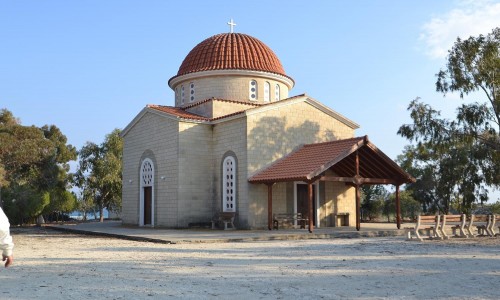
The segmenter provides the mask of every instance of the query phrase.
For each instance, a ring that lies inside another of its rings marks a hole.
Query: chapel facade
[[[407,176],[364,137],[354,138],[357,124],[307,95],[288,96],[295,82],[286,74],[281,62],[272,50],[260,40],[245,34],[232,32],[213,35],[195,46],[184,59],[177,73],[167,82],[175,95],[175,106],[148,105],[123,129],[123,177],[122,218],[123,224],[174,228],[184,228],[208,222],[219,212],[234,212],[236,228],[249,229],[270,228],[271,213],[301,213],[311,216],[314,228],[343,225],[354,226],[357,222],[356,192],[358,186],[353,178],[378,178],[381,174],[370,174],[364,162],[354,175],[350,173],[349,162],[353,162],[353,153],[366,148],[368,159],[373,151],[395,170],[384,175],[393,179],[382,183],[400,184],[396,176]],[[297,158],[304,152],[304,159]],[[312,186],[312,197],[309,192]]]

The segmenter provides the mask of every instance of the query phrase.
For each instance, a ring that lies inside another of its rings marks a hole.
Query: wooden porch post
[[[360,220],[361,216],[360,207],[360,196],[361,198],[360,191],[360,184],[358,183],[355,184],[356,202],[356,230],[359,231],[360,229]],[[356,151],[355,162],[356,173],[356,177],[359,177],[359,156],[358,151]]]
[[[267,184],[268,190],[268,229],[271,230],[272,230],[273,223],[272,200],[272,189],[273,183],[269,183]]]
[[[308,185],[308,210],[309,228],[309,232],[312,233],[313,231],[313,189],[312,183],[309,182]]]
[[[355,185],[356,201],[356,230],[359,231],[360,231],[360,219],[361,215],[360,208],[360,185]]]
[[[401,215],[400,204],[399,185],[396,185],[396,216],[397,228],[400,229],[401,225]]]

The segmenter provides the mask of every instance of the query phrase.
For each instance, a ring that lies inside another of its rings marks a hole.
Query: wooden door
[[[302,215],[307,217],[309,216],[308,211],[308,185],[306,184],[298,184],[296,185],[297,189],[297,213],[302,213]],[[314,185],[312,186],[313,192],[313,225],[316,226],[316,204],[315,187]]]
[[[152,209],[152,187],[150,186],[148,187],[144,187],[144,225],[151,225],[152,217],[152,213],[151,215]]]

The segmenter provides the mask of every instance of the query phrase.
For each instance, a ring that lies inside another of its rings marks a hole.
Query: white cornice
[[[183,75],[174,77],[169,80],[168,84],[172,90],[180,82],[191,80],[198,78],[216,76],[235,76],[256,77],[260,77],[267,78],[281,82],[288,86],[288,90],[292,89],[294,85],[294,81],[290,78],[279,74],[261,71],[245,70],[227,70],[215,70],[196,72],[190,73]]]
[[[301,95],[292,97],[265,105],[248,109],[239,113],[227,117],[223,117],[210,120],[199,120],[184,118],[165,112],[160,111],[146,107],[127,125],[121,133],[122,137],[126,135],[129,130],[148,112],[170,119],[180,121],[191,123],[204,124],[209,125],[218,124],[257,114],[302,102],[305,102],[326,114],[332,117],[353,129],[357,129],[361,126],[337,112],[322,104],[318,101],[306,95]]]
[[[139,113],[122,131],[120,134],[122,138],[123,137],[141,120],[146,113],[150,113],[156,115],[161,116],[161,117],[173,120],[186,122],[190,123],[211,124],[209,121],[205,120],[186,119],[172,114],[147,107],[145,107]]]
[[[221,123],[232,120],[265,112],[271,110],[279,109],[278,108],[295,104],[301,102],[305,102],[317,109],[330,116],[334,118],[340,122],[353,129],[357,129],[361,126],[337,112],[322,104],[316,100],[304,94],[305,95],[296,96],[285,99],[262,106],[251,108],[239,114],[210,121],[210,123],[214,124]]]
[[[353,121],[347,118],[341,114],[324,105],[318,101],[308,96],[307,97],[307,102],[314,107],[331,116],[339,120],[340,121],[353,129],[357,129],[360,128],[360,125]]]

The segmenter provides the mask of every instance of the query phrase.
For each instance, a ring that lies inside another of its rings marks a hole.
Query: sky
[[[290,96],[304,93],[359,124],[356,136],[368,135],[370,140],[394,160],[409,142],[396,134],[401,124],[410,123],[408,103],[417,97],[442,112],[443,116],[452,117],[463,100],[452,94],[445,96],[435,91],[436,73],[446,65],[446,56],[456,39],[490,33],[494,27],[500,26],[500,1],[471,0],[451,1],[419,0],[337,1],[297,0],[275,1],[232,1],[96,0],[76,1],[0,0],[0,108],[7,108],[25,125],[56,125],[68,139],[68,143],[79,149],[88,141],[100,144],[106,135],[116,128],[123,129],[147,104],[174,105],[174,94],[166,82],[175,75],[184,58],[194,46],[210,36],[229,31],[228,21],[232,18],[236,24],[235,32],[249,34],[267,44],[280,59],[286,73],[296,81]],[[475,94],[464,101],[484,101],[482,94]]]

